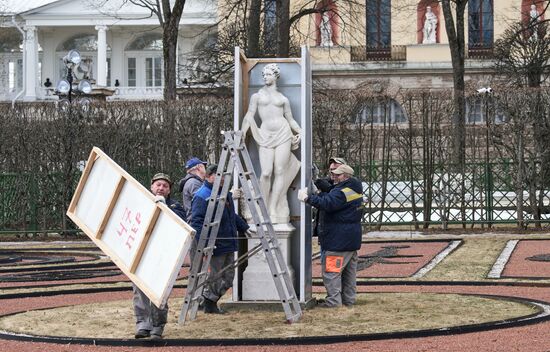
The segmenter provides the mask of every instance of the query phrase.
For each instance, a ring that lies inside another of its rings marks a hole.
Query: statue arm
[[[296,134],[300,134],[301,133],[301,129],[300,127],[293,117],[292,114],[289,101],[288,102],[288,98],[285,97],[284,106],[284,115],[288,122],[291,128]]]
[[[243,136],[246,136],[248,130],[250,126],[251,121],[253,121],[255,115],[257,110],[257,94],[253,94],[251,98],[247,113],[244,115],[241,127],[241,131],[243,132]]]

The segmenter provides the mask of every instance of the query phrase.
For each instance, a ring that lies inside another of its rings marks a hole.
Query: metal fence
[[[411,225],[417,228],[426,228],[436,225],[446,228],[453,224],[458,224],[487,227],[497,224],[516,224],[520,221],[522,225],[549,223],[550,217],[546,213],[550,206],[550,190],[538,190],[516,189],[514,165],[509,162],[494,163],[473,163],[467,164],[463,173],[455,173],[452,165],[442,165],[435,167],[433,173],[426,175],[425,165],[417,164],[411,166],[403,164],[386,165],[380,164],[370,165],[363,182],[365,205],[364,224],[377,227],[384,225]]]
[[[364,224],[373,227],[405,225],[423,228],[438,226],[445,228],[453,224],[460,224],[483,227],[498,224],[511,224],[518,223],[518,214],[525,225],[550,222],[550,217],[543,212],[545,208],[550,209],[550,190],[540,190],[535,192],[536,198],[535,203],[528,190],[523,190],[519,197],[514,182],[514,165],[508,162],[486,164],[482,163],[473,163],[467,164],[463,173],[455,173],[450,165],[442,165],[435,167],[433,173],[427,173],[423,164],[410,165],[399,163],[389,165],[382,163],[356,167],[362,175],[365,204]],[[53,195],[61,190],[52,190],[51,185],[65,183],[57,181],[63,175],[45,175],[38,173],[0,173],[0,232],[70,232],[76,229],[65,217],[66,206],[62,202],[63,197]],[[138,170],[129,172],[147,188],[153,172],[146,170]],[[74,173],[73,189],[67,190],[72,195],[81,173]],[[182,174],[184,170],[173,170],[171,174],[177,180]],[[179,200],[181,196],[175,185],[172,196]],[[535,218],[536,209],[542,209],[540,219]]]

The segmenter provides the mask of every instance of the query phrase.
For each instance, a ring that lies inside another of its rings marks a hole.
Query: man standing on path
[[[185,166],[187,174],[179,183],[179,189],[182,194],[183,206],[186,216],[184,219],[186,222],[190,222],[191,214],[191,208],[192,200],[196,192],[202,185],[205,178],[206,172],[205,168],[207,163],[194,156],[186,162]]]
[[[311,205],[325,212],[320,229],[320,243],[324,253],[321,264],[322,268],[323,283],[327,291],[326,300],[319,306],[329,308],[344,305],[349,306],[355,303],[356,295],[357,250],[361,248],[362,232],[361,224],[362,212],[362,183],[353,177],[354,171],[349,165],[341,165],[330,173],[335,186],[328,193],[324,193],[308,195],[307,187],[298,191],[298,199]]]
[[[136,329],[135,338],[138,339],[142,338],[161,339],[165,325],[167,321],[168,307],[167,303],[164,307],[157,308],[141,290],[137,286],[133,284],[133,305],[136,321]],[[172,182],[169,176],[163,173],[156,173],[151,181],[151,191],[155,197],[155,201],[165,203],[176,215],[185,220],[185,213],[183,207],[177,202],[172,200],[170,197]]]

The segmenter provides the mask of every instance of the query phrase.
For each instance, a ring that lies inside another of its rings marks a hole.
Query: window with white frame
[[[405,113],[400,105],[397,101],[391,99],[377,102],[367,103],[359,112],[356,117],[355,123],[371,123],[375,124],[394,123],[403,123],[407,121]]]
[[[162,37],[160,33],[147,33],[133,39],[126,47],[125,52],[127,60],[126,84],[130,87],[163,87],[163,65],[162,42]]]

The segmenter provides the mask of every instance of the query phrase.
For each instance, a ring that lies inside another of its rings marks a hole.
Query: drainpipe
[[[24,45],[26,37],[25,31],[20,28],[15,19],[15,15],[12,15],[12,22],[17,29],[21,32],[23,39],[23,48],[22,52],[23,52],[22,56],[23,64],[22,66],[23,70],[22,75],[23,73],[22,85],[23,83],[22,90],[13,98],[12,103],[12,108],[14,107],[15,103],[16,100],[25,92],[26,86],[25,78],[26,68],[26,56],[24,48]],[[17,67],[17,64],[14,66]]]

